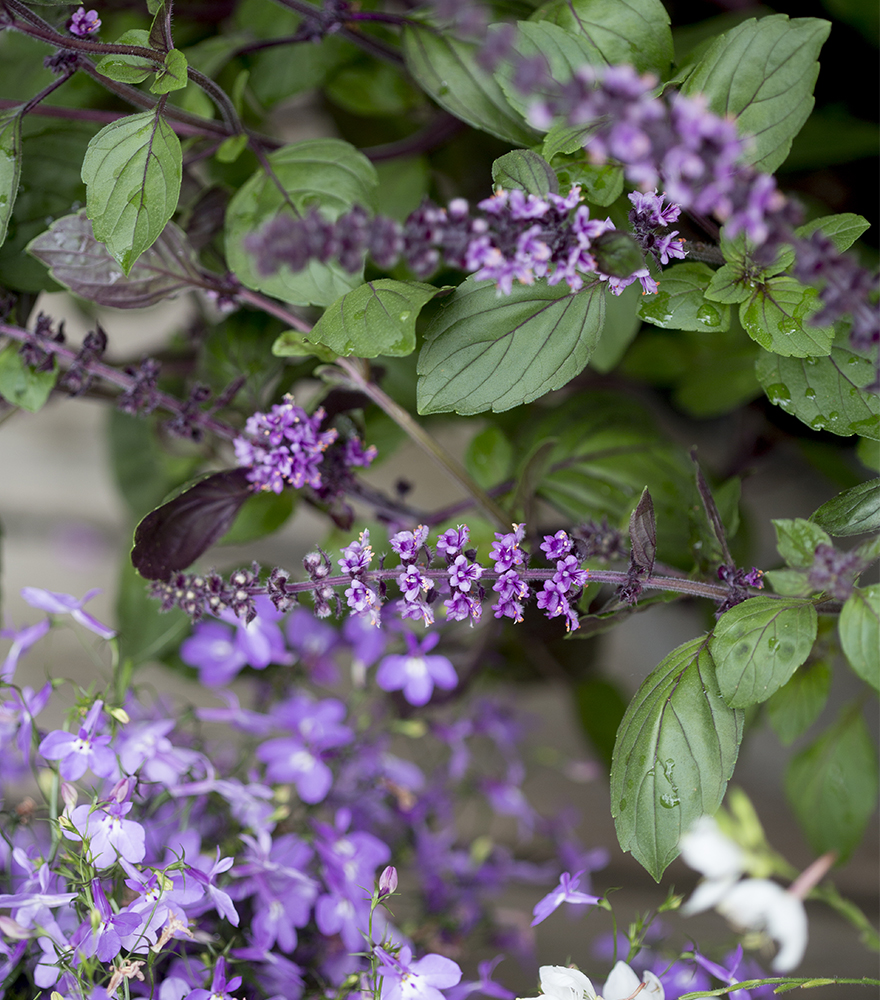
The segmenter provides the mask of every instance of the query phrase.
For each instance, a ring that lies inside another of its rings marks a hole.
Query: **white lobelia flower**
[[[635,995],[646,1000],[665,1000],[664,987],[653,973],[646,971],[641,981],[626,963],[618,961],[612,970],[601,994],[597,994],[589,978],[577,969],[557,966],[542,966],[539,971],[542,994],[535,998],[520,998],[520,1000],[543,1000],[548,997],[554,1000],[626,1000]]]
[[[681,910],[684,915],[691,915],[714,907],[734,925],[744,930],[764,932],[777,943],[778,951],[771,965],[774,971],[784,973],[793,970],[802,960],[807,945],[807,920],[802,901],[776,883],[764,878],[739,879],[745,872],[747,858],[746,851],[722,833],[713,817],[703,816],[681,839],[680,845],[683,861],[706,877]]]

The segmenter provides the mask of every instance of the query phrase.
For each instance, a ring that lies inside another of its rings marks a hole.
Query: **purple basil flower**
[[[49,619],[44,619],[35,625],[25,627],[19,630],[11,629],[0,629],[0,637],[12,640],[12,645],[8,652],[0,671],[0,682],[7,684],[11,683],[19,660],[27,651],[49,631],[51,623]]]
[[[256,489],[281,493],[286,485],[299,489],[307,485],[317,489],[323,484],[319,467],[328,446],[337,439],[338,432],[334,429],[324,432],[319,431],[326,412],[320,407],[311,417],[288,396],[283,403],[273,406],[268,413],[255,413],[246,421],[245,434],[234,441],[236,458],[241,465],[249,468],[248,479]]]
[[[463,553],[468,541],[470,532],[467,525],[459,525],[457,529],[449,529],[440,536],[437,541],[437,554],[446,558],[447,562],[452,562],[458,555]]]
[[[431,953],[413,962],[411,948],[403,946],[396,958],[379,946],[375,946],[374,951],[380,962],[378,973],[382,977],[381,1000],[446,1000],[440,990],[455,986],[459,983],[462,974],[459,966],[449,958]]]
[[[565,531],[561,530],[554,535],[545,535],[540,547],[549,561],[554,561],[563,558],[571,552],[573,543]]]
[[[107,641],[115,636],[116,632],[98,621],[94,617],[82,610],[84,604],[100,593],[101,589],[91,589],[80,601],[68,594],[53,592],[33,587],[26,587],[21,590],[21,597],[30,605],[55,615],[68,614],[77,622]]]
[[[391,536],[390,545],[404,563],[414,562],[428,539],[429,530],[426,526],[420,525],[413,531],[400,531]]]
[[[59,730],[52,731],[40,742],[39,751],[47,760],[60,760],[59,769],[62,777],[69,781],[76,781],[90,768],[95,775],[106,778],[115,778],[119,772],[115,754],[109,747],[111,736],[96,736],[95,731],[102,713],[103,701],[98,700],[93,705],[76,734]]]
[[[505,534],[495,533],[495,540],[490,549],[489,556],[495,563],[494,568],[496,573],[503,573],[517,566],[523,565],[525,561],[525,554],[520,546],[525,534],[525,524],[514,524],[514,532]]]
[[[565,902],[581,905],[594,905],[601,901],[601,897],[594,896],[578,891],[579,879],[584,873],[584,869],[572,875],[566,871],[560,876],[559,885],[537,903],[533,910],[534,918],[530,925],[534,926],[543,921],[561,905]]]
[[[73,35],[77,37],[84,38],[97,32],[102,23],[98,15],[97,11],[93,10],[86,11],[84,7],[80,6],[71,17],[68,23],[68,31]]]
[[[373,557],[373,552],[370,544],[369,531],[365,530],[359,534],[359,540],[352,542],[341,550],[342,558],[338,560],[338,564],[342,568],[343,572],[355,577],[363,573],[368,569]]]
[[[451,690],[457,685],[458,679],[452,663],[448,658],[438,655],[425,655],[439,643],[439,634],[435,632],[426,636],[421,643],[411,632],[405,635],[408,648],[408,654],[393,654],[385,657],[380,663],[376,677],[377,685],[385,691],[402,690],[405,698],[411,705],[422,706],[430,700],[435,685],[445,690]]]

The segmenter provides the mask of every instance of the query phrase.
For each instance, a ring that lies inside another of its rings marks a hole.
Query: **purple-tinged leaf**
[[[60,218],[27,245],[26,251],[48,267],[54,279],[77,295],[101,305],[117,308],[142,308],[173,296],[194,284],[202,284],[193,252],[181,230],[172,223],[168,223],[156,242],[140,256],[126,277],[119,264],[103,244],[95,239],[90,221],[84,211]]]
[[[187,568],[229,529],[240,508],[253,492],[247,477],[247,469],[242,467],[209,475],[148,514],[136,527],[131,558],[135,569],[146,579],[166,579],[173,573]]]
[[[631,516],[629,528],[631,544],[631,569],[638,569],[641,575],[648,575],[652,572],[656,555],[657,544],[656,529],[653,501],[646,486],[638,503]]]

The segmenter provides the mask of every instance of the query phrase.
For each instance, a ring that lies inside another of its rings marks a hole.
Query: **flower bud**
[[[398,886],[398,875],[395,867],[389,865],[383,871],[379,879],[379,896],[380,898],[391,894],[395,892]]]

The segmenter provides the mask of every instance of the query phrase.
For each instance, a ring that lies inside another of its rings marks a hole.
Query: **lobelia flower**
[[[591,895],[578,890],[581,876],[585,873],[586,869],[582,869],[573,875],[567,872],[562,873],[559,880],[559,885],[536,904],[533,910],[533,919],[530,926],[535,926],[543,921],[561,905],[565,902],[581,905],[594,905],[601,901],[601,897]]]
[[[116,631],[103,624],[83,610],[83,605],[102,591],[98,588],[90,590],[80,601],[68,594],[53,592],[33,587],[26,587],[21,590],[21,597],[30,605],[55,615],[68,614],[77,622],[102,638],[109,640],[116,636]]]
[[[462,974],[459,966],[451,959],[435,954],[430,954],[413,962],[411,947],[403,946],[397,956],[393,956],[379,946],[375,946],[374,952],[381,963],[377,971],[382,978],[380,1000],[446,1000],[440,990],[455,986],[459,983]]]
[[[427,655],[439,642],[439,633],[430,633],[421,642],[409,631],[405,636],[408,648],[408,654],[390,654],[380,662],[376,677],[377,685],[385,691],[402,690],[405,698],[411,705],[424,706],[430,699],[435,685],[444,690],[453,690],[459,681],[450,659],[440,655]]]
[[[146,853],[144,828],[140,823],[123,818],[131,811],[133,804],[130,799],[136,782],[134,778],[129,777],[118,782],[112,791],[110,800],[96,805],[87,804],[74,808],[68,815],[69,824],[62,825],[62,832],[67,839],[88,841],[88,851],[95,867],[104,868],[113,864],[120,858],[132,863],[142,862]]]
[[[11,683],[20,658],[40,639],[48,633],[51,623],[49,619],[44,619],[34,625],[19,630],[11,629],[0,629],[0,637],[12,640],[12,645],[8,652],[0,671],[0,681],[6,684]]]
[[[462,1000],[474,993],[503,1000],[514,1000],[515,994],[492,979],[495,968],[502,961],[504,956],[499,955],[492,959],[478,963],[478,971],[479,979],[475,981],[465,981],[456,986],[446,990],[447,1000]]]
[[[62,777],[69,781],[76,781],[90,768],[95,775],[106,778],[115,778],[119,772],[115,754],[109,747],[110,735],[96,736],[95,731],[102,713],[103,701],[98,699],[92,706],[76,734],[60,730],[51,731],[40,743],[39,752],[45,759],[60,761],[59,770]]]
[[[237,976],[227,979],[225,959],[221,956],[217,960],[215,967],[210,990],[201,988],[193,990],[187,994],[185,1000],[237,1000],[231,994],[241,985],[242,977]]]
[[[808,933],[806,914],[802,901],[776,883],[764,878],[749,878],[739,881],[745,870],[747,858],[744,851],[721,831],[713,817],[704,816],[681,838],[680,847],[683,860],[706,877],[682,909],[682,914],[689,915],[714,907],[734,925],[745,930],[764,932],[777,943],[779,949],[771,967],[776,972],[786,973],[795,968],[802,959],[806,948]]]
[[[23,687],[20,692],[16,689],[11,689],[11,698],[3,703],[0,709],[0,750],[14,737],[16,744],[26,763],[29,765],[32,745],[33,721],[46,705],[52,693],[52,682],[48,682],[36,693],[28,686]],[[4,731],[8,719],[9,731]]]
[[[123,911],[116,913],[112,910],[99,880],[94,878],[91,885],[92,898],[94,902],[94,908],[71,937],[71,943],[83,957],[96,956],[100,962],[108,962],[115,958],[123,948],[123,938],[134,934],[144,921],[144,915],[138,913]]]

